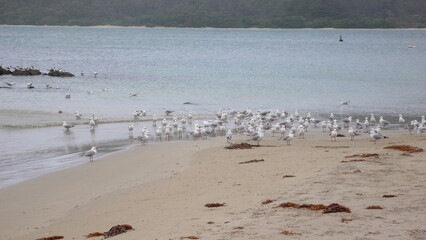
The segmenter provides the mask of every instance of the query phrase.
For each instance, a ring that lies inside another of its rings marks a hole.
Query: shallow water
[[[191,29],[113,28],[48,27],[26,27],[0,26],[0,48],[1,56],[0,63],[4,66],[33,66],[46,72],[53,66],[76,74],[76,78],[56,78],[45,76],[22,77],[0,76],[0,82],[13,81],[17,83],[12,89],[0,88],[0,172],[0,187],[47,172],[87,161],[80,155],[94,145],[100,147],[100,153],[128,146],[127,122],[132,120],[132,112],[136,109],[149,110],[147,120],[154,114],[163,117],[163,106],[176,111],[179,116],[192,112],[204,120],[221,108],[279,110],[310,112],[317,118],[327,117],[330,111],[342,116],[355,115],[362,117],[372,112],[394,120],[399,112],[412,118],[425,114],[424,87],[426,80],[426,61],[426,30],[321,30]],[[99,125],[94,134],[90,133],[87,121],[92,114],[98,116],[104,124]],[[63,120],[77,124],[70,134],[65,134],[61,126]],[[73,114],[76,110],[83,114],[83,120],[76,121]],[[150,127],[149,123],[138,122],[135,128],[139,133],[142,126]],[[349,106],[340,106],[339,98],[351,100]],[[32,81],[37,88],[27,90],[26,83]],[[45,89],[45,83],[61,88],[57,89]],[[129,91],[138,93],[138,97],[129,97]],[[63,107],[64,114],[57,114],[58,107]],[[343,36],[344,42],[338,43],[339,34]],[[65,99],[65,93],[71,93],[71,99]],[[407,48],[408,44],[416,45],[416,48]],[[88,89],[95,94],[87,94]]]

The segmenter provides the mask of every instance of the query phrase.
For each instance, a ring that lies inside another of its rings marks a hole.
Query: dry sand
[[[426,136],[409,135],[404,131],[385,131],[390,138],[373,144],[366,133],[351,142],[347,136],[332,143],[324,132],[306,132],[306,139],[294,139],[291,146],[267,134],[260,147],[242,150],[225,149],[226,144],[223,137],[206,140],[139,145],[83,165],[50,174],[0,190],[0,239],[35,239],[60,234],[66,239],[87,239],[83,236],[92,232],[104,232],[116,224],[130,224],[136,229],[114,237],[113,239],[179,239],[190,236],[209,239],[426,239],[426,152],[419,152],[404,156],[400,151],[382,149],[389,145],[404,144],[426,148]],[[328,205],[335,202],[351,209],[351,213],[338,213],[324,214],[320,211],[290,208],[274,208],[284,202]],[[370,157],[358,162],[340,162],[359,158],[344,158],[350,154],[379,153],[379,158]],[[204,207],[208,203],[225,203],[224,207],[210,208]],[[370,205],[380,205],[382,210],[367,210]],[[238,163],[255,159],[264,161],[242,164]],[[267,199],[276,201],[267,204],[261,204]],[[246,138],[241,136],[234,141],[241,142]],[[397,196],[392,198],[383,198],[385,194]],[[284,174],[295,176],[283,178]]]

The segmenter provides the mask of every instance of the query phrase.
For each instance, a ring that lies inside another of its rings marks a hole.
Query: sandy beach
[[[383,148],[392,145],[407,145],[426,148],[426,136],[409,135],[407,131],[383,131],[389,138],[373,143],[366,133],[351,141],[349,137],[338,138],[336,142],[331,142],[327,134],[316,130],[306,133],[305,139],[294,139],[290,146],[267,133],[260,146],[249,149],[224,149],[228,145],[222,136],[205,140],[162,143],[149,143],[145,146],[139,145],[78,166],[32,179],[0,190],[0,239],[35,239],[57,235],[62,236],[66,239],[86,239],[85,235],[94,232],[106,232],[113,226],[120,224],[129,224],[135,229],[113,237],[113,239],[330,239],[426,239],[426,152],[410,153]],[[337,203],[350,209],[350,213],[344,212],[326,214],[304,208],[283,208],[278,205],[288,202],[303,204],[328,204]],[[211,208],[205,207],[209,203],[225,203],[222,207]],[[234,136],[235,143],[245,142],[246,136]],[[379,154],[371,157],[353,156],[358,154]],[[103,239],[102,236],[89,239]]]

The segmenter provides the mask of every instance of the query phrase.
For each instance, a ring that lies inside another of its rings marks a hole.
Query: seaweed
[[[241,143],[239,144],[231,144],[228,146],[224,148],[229,149],[252,149],[254,147],[258,147],[257,145],[253,145],[246,143]]]
[[[356,154],[349,156],[345,156],[345,158],[351,158],[355,157],[366,158],[372,157],[377,158],[379,158],[379,154],[374,153],[372,154]]]
[[[286,231],[282,231],[281,234],[286,235],[303,235],[300,233],[295,232],[284,230]]]
[[[224,203],[207,203],[209,204],[205,204],[205,207],[211,208],[215,207],[219,207],[226,206],[226,204]]]
[[[343,134],[337,134],[337,137],[345,137],[345,135]]]
[[[184,237],[180,237],[180,239],[199,239],[199,237],[195,236],[186,236]]]
[[[352,173],[361,173],[361,170],[357,169],[359,170],[356,170]]]
[[[386,198],[390,198],[397,197],[397,195],[383,195],[382,197]]]
[[[373,205],[369,206],[365,209],[377,209],[379,210],[384,209],[380,206],[376,205]]]
[[[367,161],[365,159],[355,159],[351,160],[344,160],[340,162],[342,163],[354,162],[358,162]]]
[[[127,232],[129,230],[133,230],[133,227],[131,225],[125,224],[123,225],[118,225],[114,226],[107,232],[105,232],[105,238],[107,238],[115,236],[119,234],[121,234]]]
[[[327,207],[327,208],[322,212],[326,214],[327,213],[333,213],[342,212],[351,213],[350,209],[346,207],[336,203],[333,203],[328,206]]]
[[[271,200],[269,199],[264,201],[263,200],[262,204],[265,205],[273,202],[277,200]]]
[[[35,240],[53,240],[62,239],[65,237],[63,236],[51,236],[49,237],[39,238]]]
[[[424,150],[422,148],[410,146],[411,145],[394,145],[390,146],[384,147],[384,149],[392,149],[401,151],[405,151],[410,153],[423,152]]]
[[[283,178],[285,178],[296,177],[294,175],[284,175]]]
[[[273,208],[283,207],[281,208],[286,208],[290,207],[295,208],[301,209],[299,208],[304,208],[315,211],[322,210],[324,214],[331,213],[344,212],[351,213],[350,209],[346,207],[336,203],[333,203],[327,206],[326,206],[322,204],[302,204],[302,205],[290,202],[286,202],[279,205]]]
[[[232,229],[237,230],[242,230],[245,228],[242,226],[237,226],[239,227],[235,227]]]
[[[95,232],[91,233],[87,234],[89,235],[85,235],[86,238],[90,238],[94,237],[105,236],[105,233],[98,232]]]
[[[240,164],[245,164],[249,163],[262,162],[266,160],[262,159],[253,159],[255,160],[250,160],[237,163]]]
[[[343,218],[342,217],[341,222],[346,223],[352,221],[353,221],[353,219],[349,219]]]

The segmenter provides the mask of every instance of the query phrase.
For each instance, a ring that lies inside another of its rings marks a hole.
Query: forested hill
[[[243,28],[253,27],[264,28],[401,28],[426,28],[426,0],[0,0],[0,24],[23,25],[78,25],[82,26],[101,25],[142,26],[190,27]]]

